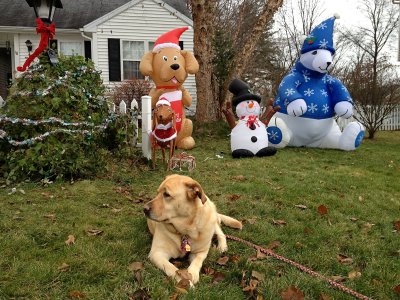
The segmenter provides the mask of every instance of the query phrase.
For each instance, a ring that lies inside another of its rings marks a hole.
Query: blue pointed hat
[[[304,41],[301,50],[301,54],[314,50],[321,49],[330,50],[334,55],[335,49],[333,46],[333,35],[334,21],[340,17],[337,15],[328,19],[327,19],[314,28]]]

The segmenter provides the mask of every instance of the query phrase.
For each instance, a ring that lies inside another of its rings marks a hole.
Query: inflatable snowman
[[[345,86],[337,79],[327,74],[335,52],[332,35],[334,22],[337,16],[324,21],[316,27],[304,41],[301,51],[301,56],[292,69],[281,82],[274,105],[280,105],[281,109],[276,113],[269,123],[268,132],[270,143],[279,149],[288,146],[299,147],[303,146],[310,147],[329,148],[345,150],[355,150],[360,145],[365,133],[363,125],[358,122],[350,122],[341,133],[334,117],[350,118],[353,113],[353,102]]]
[[[265,125],[259,118],[261,108],[259,104],[261,100],[259,96],[252,94],[249,90],[249,86],[244,82],[238,79],[234,79],[229,86],[229,91],[234,94],[232,100],[232,104],[235,109],[236,114],[239,119],[237,123],[233,128],[231,132],[231,149],[233,158],[249,157],[258,156],[258,157],[275,155],[276,151],[275,147],[269,147],[268,138]]]

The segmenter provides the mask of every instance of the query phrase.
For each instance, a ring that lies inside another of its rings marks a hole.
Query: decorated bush
[[[104,96],[105,88],[100,77],[100,73],[95,70],[93,63],[79,56],[69,57],[60,57],[57,66],[51,66],[46,56],[40,56],[40,63],[34,64],[13,83],[5,105],[0,111],[0,157],[0,168],[4,177],[11,181],[20,181],[28,178],[34,180],[46,178],[52,179],[61,178],[69,179],[77,177],[82,177],[94,174],[102,165],[102,150],[99,143],[105,129],[111,121],[108,117],[108,108]]]

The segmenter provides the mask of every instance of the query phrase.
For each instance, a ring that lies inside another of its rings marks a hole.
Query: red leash
[[[302,265],[275,253],[272,250],[261,247],[250,242],[239,238],[234,236],[226,235],[227,238],[236,241],[243,243],[263,253],[273,257],[279,260],[283,261],[296,267],[302,271],[316,277],[321,279],[327,282],[332,286],[355,297],[359,299],[368,300],[372,300],[372,299],[357,292],[333,280]]]

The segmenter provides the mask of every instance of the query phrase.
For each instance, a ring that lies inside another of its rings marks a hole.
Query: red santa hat
[[[189,29],[188,25],[187,27],[177,28],[165,33],[159,37],[156,41],[154,45],[153,52],[156,52],[161,49],[166,48],[174,48],[180,50],[179,41],[181,34],[185,31]]]
[[[166,99],[168,98],[163,97],[159,99],[156,104],[156,107],[163,105],[171,106],[170,102]]]

